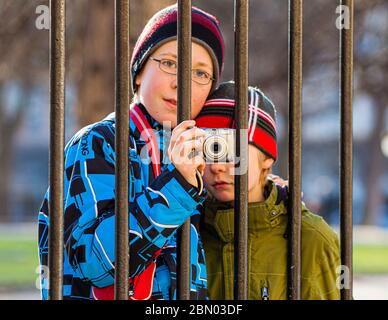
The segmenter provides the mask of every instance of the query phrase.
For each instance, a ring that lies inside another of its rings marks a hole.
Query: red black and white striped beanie
[[[177,4],[165,8],[156,13],[148,22],[144,28],[137,41],[134,48],[131,60],[131,81],[133,93],[137,91],[135,80],[140,71],[151,54],[160,46],[169,41],[177,39]],[[224,40],[217,19],[208,13],[193,6],[192,9],[192,41],[197,43],[206,48],[210,55],[212,60],[214,69],[213,76],[216,80],[212,84],[212,91],[217,87],[224,61]]]
[[[257,88],[252,87],[248,87],[248,102],[249,106],[248,119],[248,139],[249,143],[255,146],[264,153],[276,161],[277,157],[277,143],[276,110],[273,104],[269,98],[265,96],[263,92]],[[235,128],[235,102],[234,98],[235,90],[234,81],[222,83],[210,96],[196,119],[196,126],[203,128]]]

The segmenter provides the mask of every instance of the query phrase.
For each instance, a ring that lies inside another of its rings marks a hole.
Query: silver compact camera
[[[200,128],[205,131],[206,131],[206,135],[198,139],[203,142],[203,150],[202,155],[206,163],[223,162],[234,162],[236,157],[235,142],[235,129],[211,128]]]

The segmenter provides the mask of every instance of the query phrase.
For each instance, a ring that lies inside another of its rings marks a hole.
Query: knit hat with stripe
[[[258,88],[248,87],[248,127],[248,142],[276,161],[277,157],[277,145],[276,138],[277,134],[276,123],[276,110],[272,102]],[[196,126],[203,128],[235,128],[235,99],[234,101],[235,88],[234,81],[221,83],[216,91],[210,96],[196,119]]]
[[[140,35],[135,45],[131,60],[131,81],[133,93],[137,91],[135,80],[140,71],[151,54],[160,46],[169,41],[177,39],[177,5],[175,4],[159,11],[150,19]],[[216,88],[218,83],[223,66],[224,58],[224,40],[219,28],[219,24],[216,18],[208,13],[192,6],[192,41],[201,45],[206,48],[212,59],[214,71],[212,76],[216,79],[212,85],[212,91]]]

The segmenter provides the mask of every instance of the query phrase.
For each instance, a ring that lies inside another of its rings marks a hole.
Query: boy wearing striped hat
[[[287,206],[288,188],[269,179],[272,167],[278,156],[276,138],[276,111],[271,101],[257,88],[249,87],[248,93],[249,107],[248,152],[249,156],[248,169],[248,299],[254,300],[263,299],[287,299],[287,225],[288,221]],[[204,183],[210,194],[204,205],[204,214],[201,218],[201,235],[204,243],[208,280],[209,299],[233,299],[234,229],[234,163],[208,163],[205,168]],[[336,268],[340,266],[338,237],[326,222],[319,216],[312,213],[302,204],[301,287],[301,299],[339,299],[339,290],[336,285]],[[203,128],[234,128],[235,105],[234,98],[234,82],[222,83],[209,98],[196,120],[196,126]]]

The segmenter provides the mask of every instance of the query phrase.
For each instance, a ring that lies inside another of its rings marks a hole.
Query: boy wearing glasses
[[[132,87],[135,94],[130,110],[130,144],[129,229],[128,241],[130,246],[129,287],[129,299],[176,299],[176,231],[189,217],[191,224],[191,299],[207,299],[206,270],[201,240],[198,234],[199,213],[197,209],[207,197],[201,187],[204,159],[199,156],[189,160],[190,151],[201,147],[193,141],[193,137],[203,135],[203,131],[194,127],[195,121],[185,121],[177,125],[177,5],[162,9],[152,17],[137,40],[131,60],[131,73]],[[64,293],[64,299],[114,299],[115,245],[115,115],[111,114],[103,120],[82,129],[70,140],[65,149],[65,217]],[[216,87],[223,65],[224,43],[216,18],[202,10],[192,7],[192,118],[197,116],[211,91]],[[49,194],[48,190],[39,214],[39,249],[41,266],[47,266],[49,213],[48,206]],[[42,277],[42,298],[47,299],[47,278]],[[170,137],[166,134],[165,129],[174,128]]]

